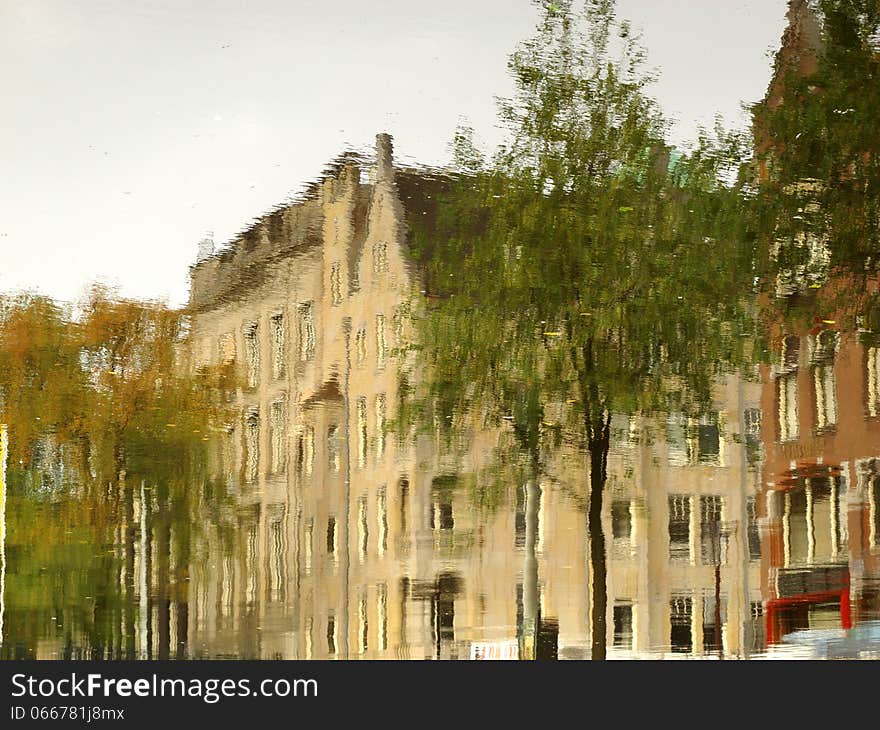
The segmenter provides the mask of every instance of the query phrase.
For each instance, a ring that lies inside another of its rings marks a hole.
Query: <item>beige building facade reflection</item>
[[[228,397],[238,415],[221,437],[216,460],[235,505],[199,551],[191,572],[188,642],[190,654],[296,658],[584,658],[589,655],[590,600],[585,505],[588,457],[576,448],[563,449],[553,455],[545,477],[535,484],[503,483],[495,508],[478,508],[476,495],[485,490],[496,452],[509,447],[509,433],[476,428],[452,450],[440,437],[396,430],[402,364],[409,364],[401,346],[411,337],[409,313],[420,302],[418,269],[407,253],[408,219],[421,214],[436,181],[418,172],[394,169],[390,137],[378,135],[375,165],[344,157],[303,201],[266,215],[221,254],[208,257],[193,266],[191,296],[194,364],[232,363],[241,383]],[[674,416],[649,422],[617,416],[604,515],[609,555],[608,647],[610,657],[666,654],[744,656],[760,642],[753,617],[760,612],[760,583],[753,529],[756,484],[753,437],[761,386],[731,377],[717,385],[717,413],[700,422]]]
[[[605,531],[609,538],[609,644],[611,656],[709,656],[746,657],[764,650],[760,569],[760,542],[755,504],[760,485],[760,382],[730,375],[715,383],[714,412],[696,419],[673,413],[660,420],[617,419],[619,447],[609,460],[609,489]]]

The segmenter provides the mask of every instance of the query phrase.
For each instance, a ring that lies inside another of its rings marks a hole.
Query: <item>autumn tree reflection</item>
[[[223,419],[223,390],[233,375],[218,369],[193,372],[187,365],[186,314],[157,304],[120,299],[95,288],[75,312],[36,295],[4,300],[0,330],[0,421],[8,425],[10,445],[8,535],[17,558],[8,593],[9,620],[24,622],[8,632],[17,643],[4,645],[4,654],[32,648],[47,640],[72,645],[86,644],[95,655],[125,657],[150,654],[155,644],[160,657],[175,651],[170,645],[172,603],[178,620],[177,644],[186,643],[187,572],[195,511],[201,498],[212,430]],[[36,621],[29,611],[54,612],[54,621]],[[34,635],[42,625],[57,626],[55,636]]]

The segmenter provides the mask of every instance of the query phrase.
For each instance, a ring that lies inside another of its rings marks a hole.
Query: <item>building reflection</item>
[[[194,364],[235,363],[242,386],[229,395],[241,416],[226,428],[215,458],[239,506],[204,547],[192,573],[189,648],[192,655],[306,658],[581,658],[589,656],[590,589],[584,489],[589,457],[573,445],[556,450],[543,477],[523,484],[513,479],[503,485],[499,506],[489,511],[475,508],[473,494],[504,474],[493,468],[495,454],[514,448],[506,430],[475,426],[452,448],[439,437],[396,429],[403,348],[411,334],[408,312],[419,303],[417,270],[407,253],[407,218],[423,214],[440,179],[393,166],[390,138],[380,134],[369,183],[364,161],[343,157],[305,201],[266,215],[225,252],[201,261],[192,270]],[[716,385],[716,410],[697,418],[674,414],[654,418],[616,415],[604,528],[610,536],[608,642],[611,657],[665,654],[744,656],[763,647],[763,630],[756,500],[759,490],[761,384],[730,376]]]
[[[777,193],[796,207],[786,233],[777,231],[773,254],[781,256],[771,303],[768,337],[773,353],[772,363],[761,368],[763,421],[760,431],[766,454],[758,503],[762,548],[762,596],[765,604],[767,642],[775,646],[797,631],[841,633],[859,623],[877,619],[878,569],[875,535],[877,460],[880,449],[880,424],[877,407],[877,336],[857,324],[864,314],[860,307],[879,291],[877,279],[830,267],[832,239],[820,201],[826,186],[836,183],[805,177],[782,187]],[[782,108],[788,83],[815,72],[829,39],[815,5],[795,0],[789,6],[789,25],[764,105],[771,112]],[[759,115],[755,126],[762,178],[773,184],[774,156],[796,140],[774,138]],[[795,317],[797,311],[813,312],[810,317]]]
[[[374,159],[349,154],[335,160],[301,200],[264,215],[218,254],[204,241],[191,272],[191,367],[222,365],[235,375],[224,398],[234,415],[210,443],[215,494],[192,491],[193,509],[175,511],[157,483],[118,484],[132,499],[113,513],[103,497],[87,503],[83,487],[98,473],[47,434],[36,444],[28,490],[73,495],[69,523],[110,526],[98,545],[72,546],[56,536],[60,570],[75,600],[25,620],[43,624],[35,647],[4,644],[4,655],[21,651],[43,657],[218,657],[320,659],[582,659],[591,656],[593,595],[586,490],[590,456],[572,439],[551,449],[537,474],[509,466],[518,447],[508,427],[486,427],[480,413],[458,413],[455,436],[418,430],[399,420],[416,361],[408,348],[415,336],[411,315],[422,307],[420,265],[410,254],[410,222],[435,213],[436,199],[448,182],[443,176],[394,164],[391,137],[378,135]],[[711,409],[698,413],[614,413],[602,526],[607,539],[607,657],[742,658],[771,653],[797,636],[839,635],[880,619],[880,338],[845,315],[846,293],[859,284],[830,266],[832,238],[824,228],[820,193],[829,184],[806,176],[778,190],[780,196],[800,201],[791,231],[775,219],[770,252],[778,265],[764,302],[772,361],[749,372],[721,375],[714,380]],[[813,2],[792,0],[777,69],[765,101],[771,110],[782,102],[786,72],[813,73],[823,35]],[[757,166],[763,181],[771,178],[776,141],[757,124]],[[0,640],[8,627],[6,570],[0,588]],[[566,422],[567,403],[544,403],[547,420]],[[60,529],[48,506],[37,505],[33,522]],[[786,316],[797,304],[821,312],[807,321]],[[878,297],[880,283],[874,277],[863,294]]]
[[[609,656],[630,656],[653,652],[663,655],[748,656],[763,649],[761,616],[760,569],[755,502],[759,489],[760,450],[754,447],[755,425],[759,420],[760,383],[731,376],[715,385],[715,411],[695,420],[671,413],[664,419],[617,419],[623,448],[615,450],[609,464],[611,501],[606,530],[611,535],[609,589],[613,626],[613,647]]]
[[[766,529],[763,571],[769,641],[778,641],[783,635],[802,628],[849,628],[858,620],[877,617],[877,574],[876,511],[880,422],[871,407],[871,393],[873,347],[856,333],[835,331],[824,323],[795,333],[785,332],[776,337],[778,363],[765,369],[763,401],[775,417],[764,423],[763,436],[767,451],[761,512]]]
[[[394,165],[390,137],[379,134],[374,161],[344,155],[301,201],[266,214],[218,255],[204,247],[191,273],[192,367],[223,364],[238,375],[225,398],[235,414],[212,442],[212,467],[226,499],[203,498],[198,537],[187,543],[188,527],[164,512],[153,485],[142,486],[115,532],[112,551],[124,565],[117,578],[127,610],[95,606],[95,626],[109,625],[106,638],[68,636],[66,643],[46,640],[36,650],[38,656],[239,657],[315,659],[582,659],[591,655],[592,602],[586,486],[590,457],[576,443],[563,441],[528,478],[508,463],[517,446],[508,427],[486,427],[479,414],[459,414],[455,438],[418,431],[398,422],[405,389],[401,371],[413,372],[411,314],[421,306],[419,266],[408,253],[409,222],[431,212],[445,178]],[[607,544],[607,657],[745,658],[770,652],[799,631],[841,631],[880,618],[880,344],[869,332],[847,328],[833,306],[814,322],[794,324],[781,315],[766,332],[774,354],[772,365],[715,379],[710,410],[699,413],[614,414],[602,524]],[[827,237],[811,227],[786,243],[807,250],[806,264],[778,272],[769,309],[852,285],[828,271]],[[782,55],[792,54],[813,37],[805,3],[795,3]],[[58,462],[49,439],[35,462],[51,482]],[[564,423],[567,403],[546,404],[547,419]],[[804,181],[796,193],[811,195],[816,181]]]

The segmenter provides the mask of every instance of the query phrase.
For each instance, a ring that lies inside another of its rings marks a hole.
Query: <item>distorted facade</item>
[[[431,196],[410,194],[416,172],[394,169],[390,139],[380,134],[372,182],[362,182],[359,164],[345,162],[315,188],[310,199],[267,215],[224,253],[201,260],[192,270],[193,339],[195,364],[235,362],[241,384],[229,397],[239,415],[224,434],[217,461],[239,505],[226,533],[204,548],[204,556],[225,555],[223,561],[194,565],[188,633],[191,653],[310,658],[585,658],[590,646],[589,556],[583,493],[589,460],[580,449],[563,447],[554,457],[545,481],[503,484],[495,509],[480,509],[476,495],[493,489],[483,472],[499,449],[512,448],[503,431],[475,427],[454,450],[433,437],[395,430],[403,355],[398,349],[411,336],[408,312],[419,305],[419,273],[407,253],[407,218],[424,213],[411,201]],[[609,546],[608,643],[612,656],[658,653],[740,655],[751,646],[758,581],[754,539],[754,465],[747,455],[758,423],[756,385],[731,377],[718,385],[718,412],[699,421],[673,415],[660,427],[644,422],[644,439],[623,430],[612,449],[610,493],[605,509]]]
[[[764,650],[760,569],[760,549],[756,505],[760,484],[760,382],[731,374],[715,383],[714,410],[698,419],[672,413],[664,418],[618,419],[621,445],[609,458],[609,484],[605,534],[609,536],[609,656],[725,656],[746,657]]]
[[[830,269],[830,239],[820,200],[826,181],[806,178],[786,186],[780,193],[798,202],[795,227],[775,242],[774,253],[786,252],[796,264],[780,266],[769,310],[778,312],[767,333],[773,356],[772,363],[762,368],[762,437],[766,452],[759,505],[762,527],[762,591],[765,603],[767,641],[774,646],[798,630],[842,632],[863,621],[880,619],[877,527],[878,471],[880,452],[880,413],[878,409],[878,334],[860,323],[859,307],[880,290],[876,276],[864,282],[850,273]],[[815,72],[825,39],[821,16],[807,0],[792,0],[789,9],[789,23],[765,103],[770,110],[780,107],[786,83],[793,76],[806,76]],[[772,181],[774,154],[792,140],[772,138],[759,123],[756,127],[761,174]],[[818,311],[808,320],[784,314],[800,308]]]

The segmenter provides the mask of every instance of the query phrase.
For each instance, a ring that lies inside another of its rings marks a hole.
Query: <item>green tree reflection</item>
[[[738,134],[704,134],[689,155],[678,155],[665,141],[668,123],[646,90],[651,77],[643,70],[644,55],[626,24],[615,19],[614,3],[604,0],[578,8],[571,2],[541,3],[542,17],[535,37],[524,43],[509,61],[517,94],[501,103],[501,117],[509,132],[508,140],[488,164],[480,164],[464,129],[456,135],[457,159],[468,163],[445,197],[432,226],[417,231],[415,240],[428,264],[429,311],[421,323],[421,345],[431,379],[429,400],[448,424],[456,412],[479,408],[511,421],[521,447],[532,456],[533,478],[540,468],[539,445],[561,427],[576,435],[590,453],[585,502],[590,543],[593,658],[606,657],[606,553],[601,521],[612,412],[650,412],[671,407],[696,413],[709,406],[712,378],[749,359],[753,317],[747,302],[754,285],[753,240],[744,209],[744,184],[736,177],[749,140]],[[566,403],[564,423],[548,426],[543,414],[549,403]]]

